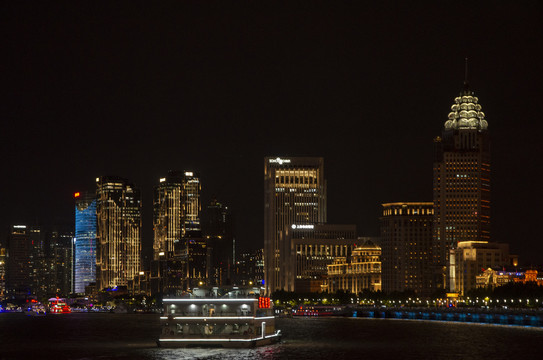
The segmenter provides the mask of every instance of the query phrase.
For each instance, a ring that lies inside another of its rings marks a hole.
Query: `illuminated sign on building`
[[[284,164],[285,163],[289,163],[292,161],[289,159],[282,159],[278,157],[275,159],[269,159],[269,163],[276,163],[280,165]]]
[[[80,192],[76,192],[74,195],[75,199],[76,198],[80,196]]]
[[[291,225],[292,229],[314,229],[314,225],[308,225],[306,224],[300,225],[293,224]]]
[[[268,297],[259,297],[259,308],[266,308],[266,309],[270,308],[270,298]]]
[[[185,176],[193,177],[191,176],[193,176],[193,172],[185,172]]]

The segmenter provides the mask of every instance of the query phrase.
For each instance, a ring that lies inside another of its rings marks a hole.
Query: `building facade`
[[[96,283],[97,223],[97,218],[96,207],[97,201],[95,192],[77,192],[74,194],[75,204],[75,232],[74,255],[74,270],[73,293],[85,293],[85,287],[92,283]]]
[[[206,280],[208,262],[207,257],[208,251],[206,241],[202,238],[201,223],[201,185],[199,177],[194,172],[188,171],[183,172],[175,171],[169,171],[166,177],[161,179],[154,192],[154,211],[153,222],[154,228],[153,259],[151,265],[151,293],[175,294],[192,286]]]
[[[264,261],[265,273],[264,285],[268,294],[279,289],[291,289],[293,285],[285,282],[292,276],[282,272],[285,265],[285,250],[288,246],[285,238],[280,236],[284,230],[294,224],[313,224],[326,222],[326,186],[324,176],[324,159],[319,157],[294,157],[290,158],[266,157],[264,161]]]
[[[505,267],[510,265],[512,258],[509,253],[509,245],[504,243],[490,243],[486,241],[465,241],[458,243],[456,247],[450,250],[449,260],[450,280],[450,291],[465,295],[470,290],[476,288],[477,282],[477,276],[485,269],[498,266]]]
[[[371,240],[365,240],[362,244],[353,249],[350,259],[346,257],[337,257],[332,264],[327,265],[327,271],[328,277],[326,283],[328,292],[332,293],[340,290],[358,294],[365,290],[376,291],[381,291],[381,248],[373,243]]]
[[[420,296],[430,296],[433,291],[432,280],[433,276],[432,257],[432,236],[434,209],[432,202],[399,202],[382,204],[383,210],[382,217],[380,218],[382,257],[382,290],[387,293],[396,292],[403,292],[407,290],[415,291]]]
[[[30,234],[30,228],[25,225],[12,225],[8,236],[7,247],[6,286],[6,295],[10,297],[25,297],[32,294],[34,282],[33,244]]]
[[[210,252],[209,277],[209,285],[216,286],[228,285],[232,283],[234,272],[235,274],[233,226],[231,213],[228,207],[214,198],[206,208],[204,219],[202,221],[202,229]]]
[[[434,216],[434,247],[433,251],[434,261],[442,273],[436,272],[436,283],[444,288],[448,287],[446,271],[442,271],[447,266],[450,249],[455,247],[459,242],[468,241],[490,241],[490,142],[487,122],[478,99],[470,89],[466,81],[463,91],[455,99],[442,132],[442,136],[434,139],[435,153],[433,170]]]
[[[200,219],[201,211],[201,185],[199,177],[197,174],[191,171],[185,171],[183,181],[184,218],[184,227],[186,231],[201,231]]]
[[[52,256],[54,263],[54,281],[57,295],[64,297],[73,292],[75,292],[74,286],[75,268],[74,264],[75,256],[74,257],[75,252],[74,233],[70,231],[62,230],[63,231],[55,230],[51,232],[50,239],[51,237]],[[89,279],[89,283],[96,283],[95,272],[94,277]],[[96,257],[92,260],[94,261],[93,268],[95,268]]]
[[[154,228],[153,259],[158,260],[161,256],[166,260],[172,259],[174,255],[174,244],[180,242],[183,237],[185,232],[184,227],[185,223],[184,216],[184,198],[183,177],[182,173],[170,170],[165,178],[161,178],[159,184],[155,187],[154,194],[154,203],[153,224]]]
[[[96,179],[97,187],[97,201],[96,205],[97,221],[97,258],[96,263],[97,285],[98,290],[120,286],[125,286],[138,275],[141,269],[141,196],[139,190],[125,179],[111,176],[104,176]]]
[[[282,257],[279,267],[280,271],[279,284],[281,290],[301,292],[321,292],[325,285],[328,272],[328,267],[338,256],[350,259],[353,251],[360,242],[356,235],[356,225],[318,224],[293,224],[286,227],[280,235],[280,240],[283,245],[281,249]]]
[[[6,271],[7,263],[6,248],[2,247],[0,247],[0,301],[1,301],[5,299],[7,294],[6,291]]]

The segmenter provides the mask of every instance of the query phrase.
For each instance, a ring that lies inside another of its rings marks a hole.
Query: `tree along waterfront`
[[[346,291],[338,291],[334,293],[301,293],[281,291],[276,291],[272,295],[275,305],[286,308],[301,305],[327,305],[331,304],[340,305],[354,304],[375,306],[398,307],[420,307],[433,308],[437,307],[456,308],[476,308],[519,309],[531,309],[543,311],[543,286],[539,286],[535,283],[511,283],[495,288],[486,288],[474,289],[465,296],[456,296],[448,297],[444,291],[436,292],[434,296],[425,298],[417,296],[414,291],[410,291],[390,293],[376,292],[367,290],[357,294],[353,294]]]

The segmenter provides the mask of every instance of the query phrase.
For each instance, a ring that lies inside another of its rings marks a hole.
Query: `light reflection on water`
[[[82,314],[54,315],[34,318],[17,314],[0,314],[0,360],[30,359],[125,360],[222,359],[262,359],[266,360],[285,359],[330,359],[334,360],[367,358],[376,359],[448,359],[452,360],[467,359],[540,359],[543,352],[543,329],[490,325],[482,325],[416,320],[412,321],[383,319],[329,318],[282,318],[276,320],[277,328],[283,332],[283,341],[279,344],[249,349],[184,349],[158,348],[155,342],[160,332],[159,316],[136,314]]]
[[[208,349],[202,348],[180,349],[156,349],[145,351],[149,357],[156,360],[203,359],[209,360],[220,359],[259,359],[268,360],[281,358],[281,346],[272,345],[272,346],[261,347],[252,349]]]

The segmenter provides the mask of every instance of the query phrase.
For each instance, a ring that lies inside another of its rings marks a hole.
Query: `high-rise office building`
[[[442,136],[434,139],[435,155],[433,171],[434,203],[435,212],[434,217],[434,247],[433,251],[434,263],[438,265],[436,274],[440,276],[436,280],[439,286],[447,287],[446,280],[447,276],[445,271],[448,261],[449,251],[462,241],[488,241],[490,237],[490,141],[488,131],[488,125],[478,99],[465,81],[464,87],[459,96],[455,98],[442,132]]]
[[[97,260],[96,264],[97,284],[97,289],[114,288],[118,286],[127,286],[139,273],[141,269],[141,198],[140,191],[125,179],[111,176],[104,176],[96,179],[97,187],[97,201],[96,205],[97,219]]]
[[[74,194],[75,202],[75,255],[73,292],[78,293],[85,293],[85,287],[92,283],[96,282],[96,262],[97,232],[96,193],[82,192],[77,192]]]
[[[234,249],[231,213],[228,207],[214,198],[208,205],[205,210],[202,222],[202,228],[210,254],[209,275],[209,284],[218,286],[230,284],[234,273]]]
[[[432,202],[399,202],[382,204],[383,210],[382,217],[380,218],[381,228],[382,264],[382,290],[387,293],[411,290],[422,296],[430,296],[434,290],[433,286],[432,247],[432,235],[434,211]]]
[[[6,297],[6,273],[7,261],[6,250],[5,248],[0,246],[0,301],[4,300]]]
[[[264,285],[269,294],[278,289],[282,289],[284,283],[281,279],[281,268],[285,255],[286,240],[280,237],[285,228],[294,224],[313,224],[326,222],[326,186],[324,176],[324,159],[320,157],[293,157],[289,158],[267,157],[264,160],[264,255],[265,277]]]
[[[56,294],[62,296],[66,296],[74,291],[74,254],[74,250],[75,246],[74,241],[74,233],[71,231],[63,229],[56,229],[51,232],[50,237],[52,256],[54,264],[54,283],[56,290]],[[96,281],[95,274],[94,272],[94,278],[88,283]],[[95,256],[94,258],[93,270],[95,267]]]
[[[174,245],[180,242],[184,235],[184,228],[185,224],[184,215],[184,181],[182,173],[174,171],[169,171],[166,177],[160,179],[159,184],[155,187],[154,194],[154,209],[153,220],[154,230],[153,259],[158,261],[161,257],[165,260],[173,259],[174,253]]]
[[[182,172],[169,171],[166,177],[160,179],[159,184],[155,187],[154,196],[154,214],[153,218],[154,230],[153,257],[151,265],[151,293],[160,293],[173,294],[189,287],[193,284],[199,284],[206,276],[207,272],[205,271],[207,251],[205,241],[202,237],[200,219],[201,206],[200,199],[201,186],[199,177],[193,172],[189,171]],[[203,271],[201,257],[202,251],[204,254]]]
[[[20,297],[24,297],[32,294],[33,282],[34,282],[33,271],[33,248],[32,239],[30,235],[30,228],[25,225],[11,225],[7,243],[6,289],[8,296]]]

